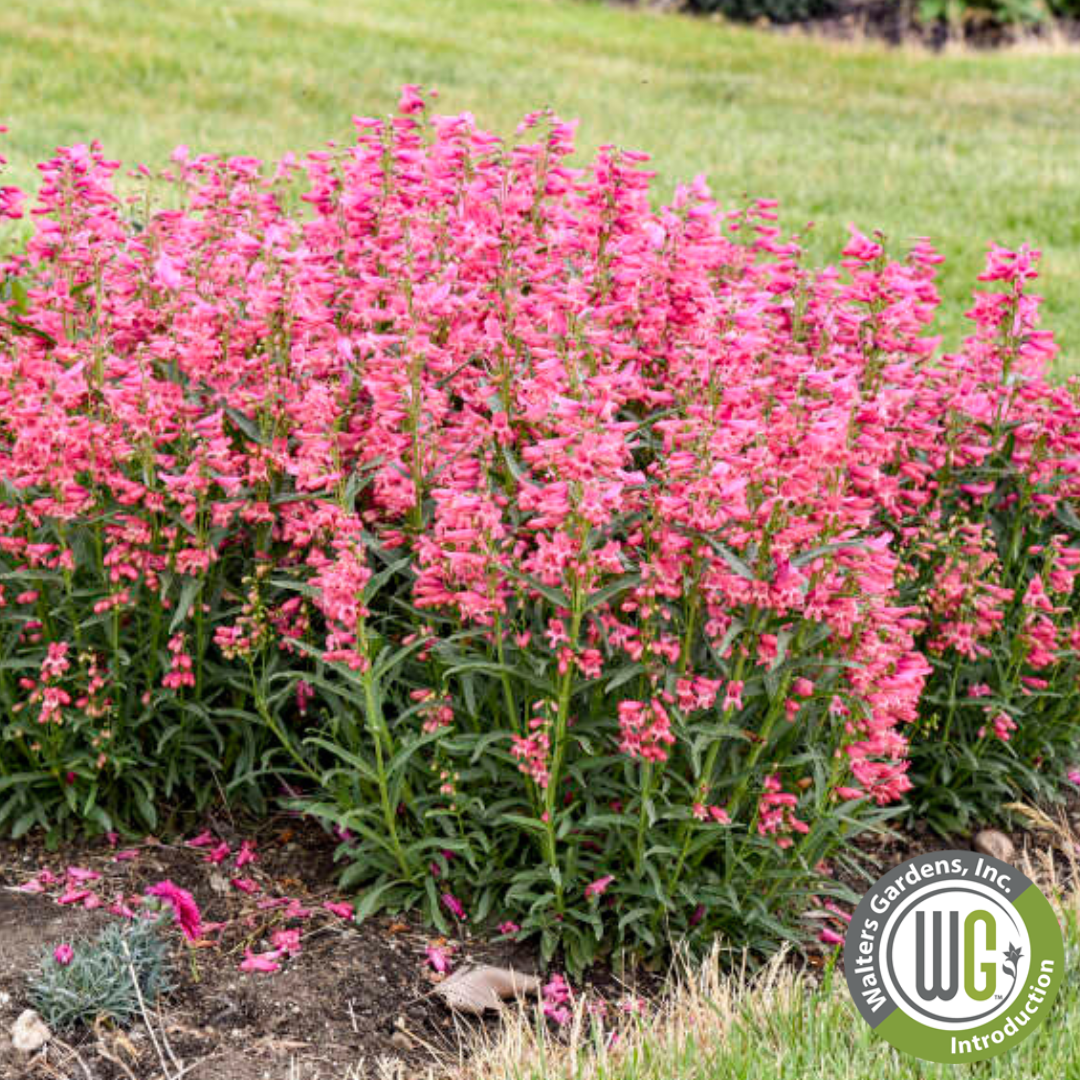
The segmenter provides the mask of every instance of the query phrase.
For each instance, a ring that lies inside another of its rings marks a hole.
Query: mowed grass
[[[1060,52],[936,56],[783,37],[676,16],[658,16],[577,0],[39,0],[1,0],[0,5],[0,120],[13,128],[3,143],[14,182],[33,182],[33,164],[58,144],[100,138],[124,162],[161,163],[178,142],[203,150],[275,156],[350,137],[350,115],[390,112],[404,81],[438,87],[444,112],[472,111],[480,122],[509,136],[524,112],[550,103],[564,117],[580,118],[583,150],[607,141],[653,153],[659,199],[669,197],[675,183],[703,172],[721,201],[734,204],[747,195],[780,198],[789,229],[815,222],[808,244],[814,262],[836,259],[849,223],[883,231],[898,251],[914,236],[930,236],[948,258],[941,282],[947,308],[940,326],[951,344],[964,332],[963,310],[989,240],[1011,245],[1027,240],[1043,250],[1046,318],[1066,350],[1059,371],[1080,370],[1080,54]]]

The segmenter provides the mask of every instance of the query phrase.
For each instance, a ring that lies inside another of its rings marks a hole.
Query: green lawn
[[[4,142],[16,183],[31,180],[34,163],[58,143],[101,138],[123,160],[157,163],[180,141],[199,149],[274,155],[350,135],[349,115],[389,112],[406,80],[437,86],[446,111],[472,110],[483,123],[510,134],[521,113],[549,102],[565,117],[580,117],[582,146],[611,141],[654,153],[663,197],[677,180],[705,173],[722,200],[739,200],[744,193],[781,198],[789,228],[816,221],[812,252],[815,261],[835,257],[848,222],[883,230],[898,247],[913,235],[931,235],[949,259],[942,283],[950,307],[943,328],[953,340],[963,325],[964,301],[989,239],[1012,245],[1026,239],[1043,249],[1048,318],[1069,354],[1061,369],[1080,369],[1080,57],[1073,53],[933,56],[795,40],[678,17],[663,17],[569,0],[0,0],[0,118],[14,129]]]

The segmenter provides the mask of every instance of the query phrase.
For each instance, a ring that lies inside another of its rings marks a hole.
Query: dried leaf
[[[434,992],[453,1010],[479,1016],[487,1011],[502,1009],[504,1000],[536,993],[540,986],[539,978],[509,969],[484,965],[476,967],[460,969],[440,984]]]

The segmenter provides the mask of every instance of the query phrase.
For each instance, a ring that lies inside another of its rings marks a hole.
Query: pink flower
[[[204,861],[215,864],[219,864],[225,861],[231,854],[231,849],[228,843],[222,842],[213,846],[204,857]]]
[[[819,940],[826,944],[841,945],[844,943],[844,936],[840,934],[828,927],[824,927],[819,934]]]
[[[232,878],[231,883],[232,887],[240,891],[250,895],[255,894],[261,891],[261,887],[254,880],[246,878]]]
[[[90,881],[98,880],[102,877],[99,872],[75,866],[69,866],[66,871],[66,875],[70,883],[81,884]]]
[[[601,897],[614,879],[614,875],[606,875],[599,878],[587,885],[584,891],[586,898]]]
[[[736,710],[741,710],[743,707],[742,695],[745,684],[743,680],[732,680],[727,685],[725,692],[725,696],[721,707],[723,711]]]
[[[59,904],[67,905],[79,903],[80,904],[93,894],[90,889],[81,889],[70,887],[55,901]]]
[[[449,971],[451,967],[450,960],[450,955],[447,949],[429,945],[426,949],[426,955],[427,961],[436,972],[445,973]]]
[[[311,910],[303,907],[298,899],[290,899],[283,916],[287,919],[294,919],[303,920],[308,919],[311,915]],[[347,918],[351,916],[343,916]]]
[[[354,912],[352,905],[346,902],[335,902],[327,901],[322,904],[324,909],[346,920],[352,920]]]
[[[280,970],[280,965],[277,961],[280,955],[276,950],[260,954],[254,954],[250,948],[245,948],[245,958],[239,966],[240,970],[247,973],[259,972],[264,973],[273,973]]]
[[[508,920],[499,924],[497,927],[499,934],[506,936],[518,933],[521,928],[517,923]]]
[[[55,949],[53,954],[55,962],[61,966],[67,967],[72,961],[74,957],[74,950],[70,945],[65,943],[60,945]]]
[[[272,932],[271,942],[275,951],[283,955],[297,955],[301,950],[301,931],[297,929],[283,929]]]
[[[236,868],[240,869],[249,863],[256,862],[258,857],[255,851],[255,847],[254,843],[248,840],[242,841],[240,850],[236,857],[235,864]]]
[[[155,281],[158,285],[171,290],[179,290],[183,285],[183,279],[173,260],[163,253],[154,263],[154,275]]]
[[[398,111],[406,115],[422,111],[425,107],[425,102],[420,92],[421,88],[413,84],[407,84],[402,87],[402,91],[398,104]]]
[[[201,913],[191,893],[169,881],[165,880],[151,886],[145,890],[147,895],[158,897],[170,906],[185,938],[189,941],[198,940],[201,935]]]
[[[571,990],[564,977],[558,973],[554,973],[542,989],[543,1004],[542,1009],[544,1015],[560,1026],[565,1024],[572,1018],[572,1013],[568,1006],[572,996]]]

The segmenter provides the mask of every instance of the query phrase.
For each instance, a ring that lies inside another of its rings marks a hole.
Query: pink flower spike
[[[19,891],[38,894],[42,893],[46,890],[39,879],[32,879],[17,887]]]
[[[208,847],[214,846],[215,840],[209,830],[205,830],[193,838],[185,842],[186,846],[195,848]]]
[[[346,920],[352,920],[353,916],[353,909],[352,905],[346,902],[335,902],[327,901],[322,904],[324,909]]]
[[[238,890],[250,895],[255,894],[261,891],[261,887],[256,882],[249,878],[232,878],[231,885]]]
[[[507,920],[499,924],[497,928],[498,932],[502,935],[510,935],[518,933],[521,928],[519,925],[512,921]]]
[[[108,831],[105,835],[106,840],[110,847],[114,848],[118,846],[119,838],[119,834],[114,831]]]
[[[125,849],[116,853],[113,859],[114,862],[123,862],[136,860],[140,854],[139,850],[135,849]]]
[[[842,945],[844,942],[844,937],[830,928],[826,927],[821,930],[819,936],[819,940],[826,944],[837,945]]]
[[[241,971],[249,973],[255,972],[268,973],[273,973],[280,970],[280,964],[276,963],[280,954],[276,951],[259,954],[254,954],[250,948],[245,948],[245,958],[238,967]]]
[[[74,957],[74,950],[70,945],[65,943],[58,946],[54,951],[54,960],[61,966],[66,967],[71,963]]]
[[[585,891],[585,898],[601,897],[614,879],[614,875],[605,875],[586,886]]]

